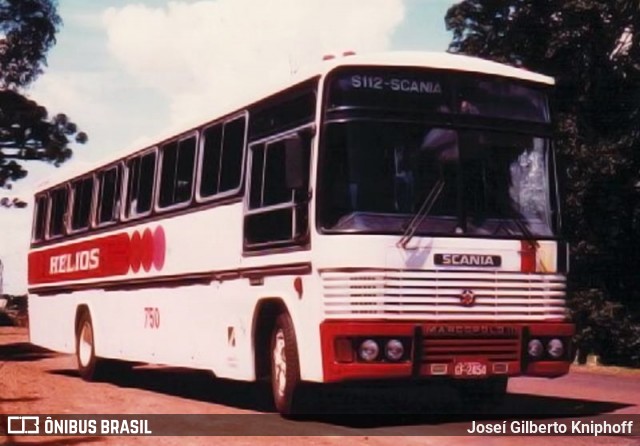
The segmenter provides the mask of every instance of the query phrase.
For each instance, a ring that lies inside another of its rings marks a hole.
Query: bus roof
[[[325,62],[324,68],[319,74],[325,74],[338,66],[349,65],[363,66],[370,65],[378,65],[399,66],[431,68],[493,75],[507,77],[551,85],[555,84],[553,78],[541,74],[475,57],[439,52],[398,51],[373,54],[345,56],[340,56]]]
[[[554,85],[554,78],[523,69],[474,57],[438,52],[397,51],[356,55],[338,55],[315,65],[300,70],[285,82],[274,85],[260,94],[255,94],[227,106],[209,111],[206,115],[170,131],[166,131],[154,138],[149,138],[143,143],[139,142],[134,146],[112,152],[96,163],[83,162],[69,167],[62,172],[56,172],[39,183],[35,189],[36,193],[100,167],[109,164],[136,152],[156,145],[168,139],[186,133],[208,122],[244,109],[250,105],[297,84],[313,78],[324,77],[335,69],[344,66],[394,66],[431,68],[481,74],[486,74],[523,80],[541,84]]]

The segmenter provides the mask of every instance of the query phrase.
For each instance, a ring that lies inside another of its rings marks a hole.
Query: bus
[[[217,377],[247,381],[270,380],[276,411],[289,415],[298,409],[298,392],[306,383],[409,383],[442,380],[489,401],[506,393],[509,376],[559,377],[569,372],[573,328],[566,306],[567,245],[562,239],[557,165],[552,142],[552,77],[468,56],[432,53],[391,52],[367,55],[348,54],[323,61],[316,69],[297,73],[291,81],[180,132],[45,183],[36,190],[31,244],[28,259],[30,341],[40,346],[76,355],[81,377],[95,380],[122,362],[141,362],[209,370]]]

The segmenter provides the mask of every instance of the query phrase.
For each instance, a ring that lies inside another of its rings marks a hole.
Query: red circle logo
[[[154,244],[152,232],[149,228],[146,228],[143,233],[142,238],[142,244],[141,263],[143,268],[145,272],[149,272],[152,266],[154,255]]]
[[[153,252],[153,262],[154,266],[157,270],[161,270],[164,266],[165,258],[166,243],[165,234],[162,226],[158,226],[155,230],[153,234],[153,245],[154,243]]]
[[[153,232],[148,227],[141,233],[137,230],[132,233],[129,246],[129,264],[134,273],[137,273],[142,267],[145,272],[149,272],[153,266],[157,270],[161,270],[164,265],[166,253],[166,240],[164,231],[162,227],[158,225]]]
[[[139,270],[141,265],[142,245],[142,240],[138,231],[135,231],[132,235],[130,246],[130,254],[129,252],[130,265],[134,273],[137,273]]]

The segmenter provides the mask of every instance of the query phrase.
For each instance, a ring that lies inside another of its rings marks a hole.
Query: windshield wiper
[[[510,208],[506,208],[502,207],[503,211],[506,211],[506,214],[510,219],[517,227],[521,233],[524,237],[523,240],[527,242],[531,248],[535,250],[540,246],[534,234],[532,233],[524,219],[518,212]],[[502,228],[503,224],[501,221],[494,233],[495,234]]]
[[[432,188],[419,209],[409,222],[400,240],[398,241],[397,246],[401,247],[406,249],[407,244],[409,243],[424,220],[428,215],[443,189],[445,185],[445,179],[440,179]]]
[[[516,224],[523,235],[525,240],[530,246],[534,251],[540,246],[535,236],[531,231],[521,215],[513,210],[511,217]]]

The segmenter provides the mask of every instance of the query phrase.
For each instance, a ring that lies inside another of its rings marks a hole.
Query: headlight
[[[547,352],[552,358],[557,359],[561,357],[564,353],[564,347],[563,342],[559,339],[553,339],[548,342],[547,347]]]
[[[536,358],[536,359],[541,357],[544,352],[544,348],[542,342],[537,339],[533,339],[529,341],[528,346],[528,353],[530,357]]]
[[[369,362],[373,361],[378,357],[379,351],[379,345],[373,340],[369,339],[362,342],[359,347],[359,357],[364,361]]]
[[[398,361],[403,358],[404,352],[404,347],[401,341],[396,339],[392,339],[387,342],[385,349],[385,354],[386,358],[392,361]]]

